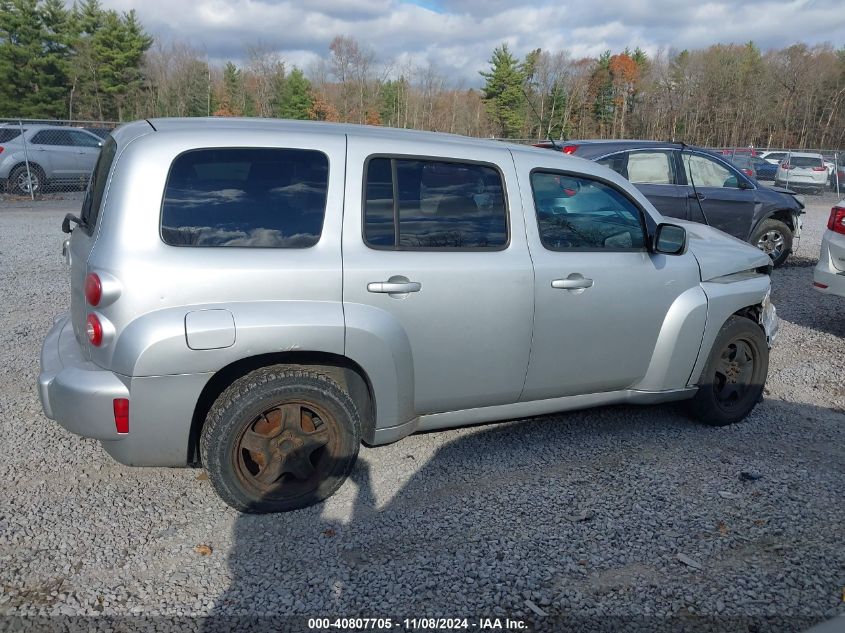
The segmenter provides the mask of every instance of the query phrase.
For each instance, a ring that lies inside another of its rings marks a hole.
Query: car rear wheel
[[[37,165],[31,164],[28,171],[26,165],[20,165],[14,168],[10,174],[9,181],[11,192],[18,195],[27,195],[40,193],[45,183],[45,178],[42,170]]]
[[[774,266],[777,267],[783,264],[788,257],[792,250],[793,240],[793,235],[791,229],[781,221],[772,219],[766,219],[757,228],[751,238],[750,242],[771,257]]]
[[[243,512],[262,513],[294,510],[320,502],[333,494],[347,478],[356,460],[361,439],[359,416],[350,398],[333,380],[319,373],[275,366],[257,370],[236,381],[221,394],[210,410],[200,438],[200,454],[212,485],[219,496],[230,506]]]
[[[745,317],[732,316],[722,327],[713,345],[699,383],[699,389],[695,397],[688,402],[688,408],[693,417],[711,426],[724,426],[743,420],[761,399],[768,371],[769,352],[764,332],[758,324]]]

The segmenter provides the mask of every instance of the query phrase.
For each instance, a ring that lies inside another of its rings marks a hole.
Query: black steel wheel
[[[689,409],[693,416],[705,423],[716,426],[723,426],[740,421],[746,417],[761,399],[768,370],[768,360],[769,352],[765,335],[758,324],[746,317],[732,316],[724,325],[717,336],[700,379],[698,393],[689,403]]]
[[[210,410],[200,440],[201,457],[215,491],[228,505],[245,512],[278,512],[302,508],[327,498],[340,487],[354,465],[360,443],[360,424],[357,412],[348,395],[332,380],[321,374],[278,366],[258,370],[233,383],[217,400]]]

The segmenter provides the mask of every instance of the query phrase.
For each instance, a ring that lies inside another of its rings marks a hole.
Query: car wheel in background
[[[355,463],[361,440],[359,416],[350,398],[332,379],[318,373],[275,366],[257,370],[236,381],[221,394],[209,411],[200,439],[200,455],[214,489],[227,504],[240,511],[259,513],[288,511],[312,505],[329,497],[342,485]]]
[[[43,172],[38,165],[30,164],[28,171],[26,165],[20,165],[14,168],[10,174],[9,181],[9,187],[12,193],[20,195],[27,195],[40,193],[45,183],[45,177]]]
[[[791,229],[781,221],[772,219],[767,219],[760,223],[749,241],[771,257],[775,267],[780,266],[787,258],[792,250],[793,240],[793,234]]]
[[[687,403],[690,413],[700,421],[713,426],[724,426],[743,420],[761,399],[768,371],[769,352],[765,335],[761,327],[750,319],[734,315],[725,323],[716,338],[700,380],[697,395]]]

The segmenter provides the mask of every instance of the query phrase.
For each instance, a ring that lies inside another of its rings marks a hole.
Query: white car
[[[780,186],[792,189],[803,189],[821,192],[828,186],[829,174],[822,155],[817,153],[797,152],[790,152],[779,165],[775,178],[775,186]]]
[[[768,151],[761,154],[760,153],[760,157],[770,163],[776,165],[783,161],[787,156],[789,152],[783,151]]]
[[[822,241],[819,261],[814,270],[814,279],[813,286],[821,292],[839,295],[845,297],[845,198],[832,208]]]

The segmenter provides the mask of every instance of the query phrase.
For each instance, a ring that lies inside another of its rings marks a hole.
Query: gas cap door
[[[195,350],[205,350],[225,348],[234,345],[236,334],[234,318],[230,311],[223,309],[209,309],[189,312],[185,317],[186,342],[189,348]]]

